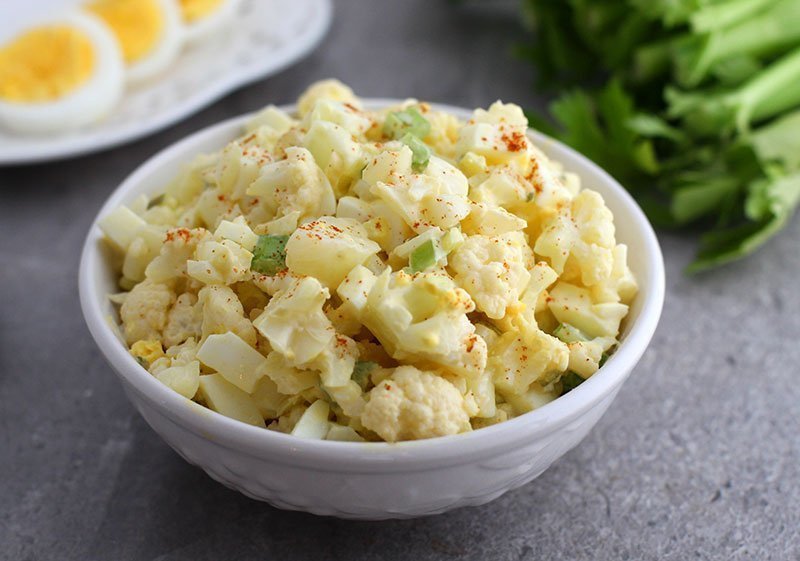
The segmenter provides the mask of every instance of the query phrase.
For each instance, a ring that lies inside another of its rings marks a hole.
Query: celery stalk
[[[668,87],[665,93],[669,108],[668,112],[671,117],[680,117],[688,129],[701,136],[720,135],[730,132],[735,129],[742,133],[747,133],[752,123],[772,117],[784,111],[800,105],[800,88],[795,87],[800,81],[800,48],[797,48],[769,66],[763,71],[744,85],[733,91],[716,94],[710,94],[704,91],[684,92]]]
[[[729,27],[749,18],[776,3],[777,0],[730,0],[725,2],[721,2],[704,6],[692,14],[689,18],[689,22],[693,31],[699,33],[713,31]]]
[[[694,87],[704,79],[715,65],[730,58],[745,55],[757,57],[771,56],[800,41],[800,4],[795,0],[780,0],[762,12],[733,26],[708,34],[695,36],[693,40],[678,46],[675,55],[676,77],[679,83],[685,87]],[[760,4],[754,0],[747,0],[753,4]]]

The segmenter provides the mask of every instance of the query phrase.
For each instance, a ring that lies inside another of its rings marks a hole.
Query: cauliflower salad
[[[187,398],[239,421],[300,437],[346,441],[400,441],[456,434],[501,422],[547,404],[594,374],[612,350],[638,286],[627,264],[626,245],[616,244],[613,217],[599,193],[579,187],[578,178],[545,157],[526,135],[527,121],[519,106],[497,102],[486,110],[477,108],[467,122],[413,99],[378,110],[367,110],[348,87],[330,79],[313,85],[298,100],[296,115],[270,105],[251,118],[241,136],[214,153],[198,155],[154,199],[143,196],[101,218],[100,226],[119,257],[121,292],[110,297],[119,307],[121,333],[133,356],[160,382]]]

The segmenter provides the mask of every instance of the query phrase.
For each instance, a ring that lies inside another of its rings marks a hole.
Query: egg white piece
[[[125,76],[128,85],[136,85],[150,80],[162,74],[176,60],[184,41],[184,32],[181,13],[177,0],[151,0],[153,8],[157,11],[161,21],[161,28],[153,44],[149,46],[145,52],[131,60],[127,55],[126,35],[130,35],[132,25],[135,29],[136,22],[130,22],[124,13],[115,13],[114,3],[100,3],[96,6],[89,4],[88,9],[100,17],[108,26],[117,38],[125,59]],[[136,7],[134,3],[125,3],[115,9],[128,10]],[[143,5],[142,10],[149,10],[151,6]]]
[[[37,134],[67,131],[95,122],[107,115],[119,101],[124,87],[124,65],[122,55],[115,37],[103,22],[91,15],[74,12],[37,21],[37,26],[62,25],[76,29],[91,43],[94,57],[92,72],[87,81],[81,84],[73,91],[60,98],[49,101],[33,102],[11,102],[0,99],[0,125],[15,132]]]
[[[172,64],[179,54],[184,42],[184,32],[179,9],[176,0],[157,0],[164,18],[164,25],[161,38],[151,51],[143,58],[130,65],[126,69],[126,79],[128,84],[135,85],[149,80],[161,74]]]
[[[221,5],[215,10],[209,14],[193,22],[183,21],[184,26],[186,41],[190,43],[197,43],[214,35],[231,23],[235,18],[236,12],[242,0],[222,0]]]

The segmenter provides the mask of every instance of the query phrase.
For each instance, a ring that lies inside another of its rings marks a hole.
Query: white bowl
[[[126,394],[152,428],[187,461],[203,468],[212,478],[251,497],[282,508],[357,519],[403,518],[438,513],[457,507],[483,504],[537,477],[556,460],[581,441],[606,410],[650,342],[661,313],[664,295],[664,272],[662,256],[655,234],[640,208],[617,182],[586,158],[563,145],[536,132],[529,133],[539,148],[581,176],[583,186],[599,191],[614,214],[618,240],[628,245],[630,264],[641,288],[629,312],[619,348],[596,374],[574,390],[539,409],[506,422],[468,433],[426,440],[395,443],[355,443],[307,440],[247,425],[214,412],[183,397],[161,384],[136,362],[116,335],[111,318],[118,317],[106,295],[117,291],[116,277],[103,250],[99,228],[94,223],[87,237],[80,266],[80,296],[83,313],[93,337],[122,382]],[[98,218],[142,194],[157,194],[187,160],[199,153],[217,150],[239,134],[248,116],[236,117],[196,133],[166,149],[143,164],[117,188],[100,211]],[[463,109],[438,106],[463,118],[469,114]],[[372,100],[366,105],[380,108],[392,100]]]

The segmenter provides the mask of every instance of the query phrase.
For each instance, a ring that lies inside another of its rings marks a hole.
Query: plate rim
[[[178,105],[166,112],[160,117],[146,122],[146,124],[132,123],[120,128],[110,130],[100,136],[101,140],[91,135],[85,136],[65,137],[61,143],[33,151],[25,148],[3,148],[0,152],[0,166],[11,166],[55,162],[104,151],[137,141],[183,121],[243,86],[274,75],[306,57],[319,45],[331,27],[333,10],[331,0],[307,0],[319,13],[319,17],[314,21],[309,33],[300,37],[300,43],[292,42],[289,47],[278,51],[278,56],[265,59],[266,63],[249,65],[240,72],[232,72],[192,99],[191,103]]]

